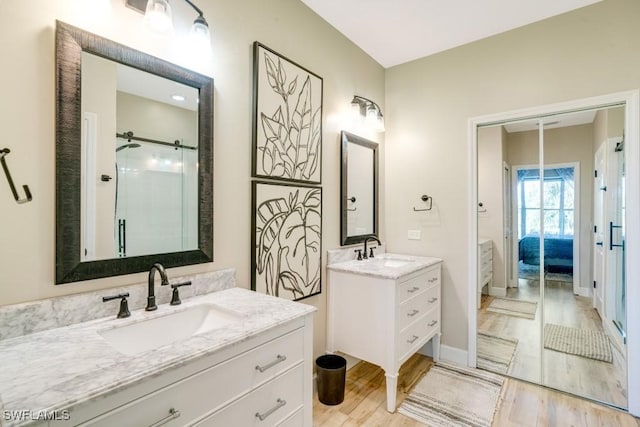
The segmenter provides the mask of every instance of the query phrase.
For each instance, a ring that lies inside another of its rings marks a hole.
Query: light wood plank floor
[[[513,379],[507,379],[502,389],[501,397],[493,422],[493,427],[516,426],[526,426],[627,427],[640,427],[640,420],[622,412],[562,393]],[[409,427],[424,425],[397,413],[391,414],[386,411],[386,392],[384,376],[382,369],[366,362],[360,362],[347,372],[345,399],[342,404],[333,406],[324,405],[315,399],[313,410],[313,427],[389,426],[394,427],[402,426]],[[400,371],[397,403],[400,404],[411,389],[433,364],[430,358],[416,354],[404,364]]]
[[[614,358],[613,364],[541,348],[541,305],[539,301],[539,281],[520,279],[520,287],[507,289],[507,298],[539,302],[535,320],[494,313],[485,310],[494,298],[483,294],[481,308],[478,313],[478,329],[499,335],[518,339],[517,349],[508,374],[514,377],[537,383],[622,407],[627,407],[626,364],[624,355],[615,345],[611,346]],[[573,295],[572,283],[545,281],[544,322],[585,329],[603,331],[602,323],[589,298]],[[544,374],[541,369],[540,357],[544,357]]]

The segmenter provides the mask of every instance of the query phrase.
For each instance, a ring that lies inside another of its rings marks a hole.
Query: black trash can
[[[340,356],[331,354],[319,356],[316,360],[316,367],[318,395],[320,402],[326,405],[336,405],[342,403],[344,399],[346,368],[346,359]]]

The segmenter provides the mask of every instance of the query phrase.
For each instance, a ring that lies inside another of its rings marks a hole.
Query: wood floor
[[[626,363],[623,354],[615,345],[611,346],[614,358],[613,364],[541,348],[541,311],[539,281],[521,279],[519,287],[507,289],[507,298],[539,302],[535,320],[494,313],[485,310],[494,298],[483,295],[481,308],[478,313],[478,329],[499,335],[518,339],[518,345],[508,375],[612,404],[621,407],[627,407]],[[592,307],[591,299],[573,295],[572,283],[545,281],[544,323],[552,323],[577,328],[603,331],[601,319]],[[544,373],[541,368],[540,358],[544,358]]]
[[[640,427],[640,421],[625,413],[589,401],[513,379],[507,379],[503,386],[499,404],[496,410],[492,426],[496,427],[511,426],[565,426],[588,427],[594,426],[619,427]],[[341,405],[325,406],[315,398],[313,410],[313,427],[357,426],[386,427],[409,426],[422,426],[424,425],[397,413],[391,414],[386,411],[384,372],[379,368],[366,362],[360,362],[347,372],[345,399]],[[400,371],[397,403],[400,404],[416,382],[429,370],[433,363],[430,358],[416,354],[404,364]]]

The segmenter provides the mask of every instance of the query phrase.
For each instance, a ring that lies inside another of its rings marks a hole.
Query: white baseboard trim
[[[499,297],[506,297],[506,288],[502,287],[489,287],[489,295]]]
[[[591,289],[587,287],[579,287],[578,290],[578,295],[584,297],[590,297],[592,296]]]
[[[464,350],[458,348],[445,345],[440,345],[440,358],[442,361],[452,363],[461,366],[467,366],[468,352]]]

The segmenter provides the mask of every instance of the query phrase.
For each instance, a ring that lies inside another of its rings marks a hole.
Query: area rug
[[[428,426],[439,427],[469,426],[478,427],[490,427],[497,406],[504,378],[499,375],[480,370],[460,367],[438,363],[431,368],[410,393],[398,409],[398,412]]]
[[[605,333],[594,330],[573,328],[554,324],[545,324],[544,331],[544,347],[548,349],[584,357],[605,362],[612,363],[613,358],[609,339]]]
[[[477,338],[477,359],[476,363],[478,368],[501,374],[507,374],[515,352],[518,342],[515,338],[500,336],[484,331],[478,331]]]
[[[502,298],[495,297],[487,308],[487,311],[523,318],[534,319],[537,308],[537,302],[519,300]]]

